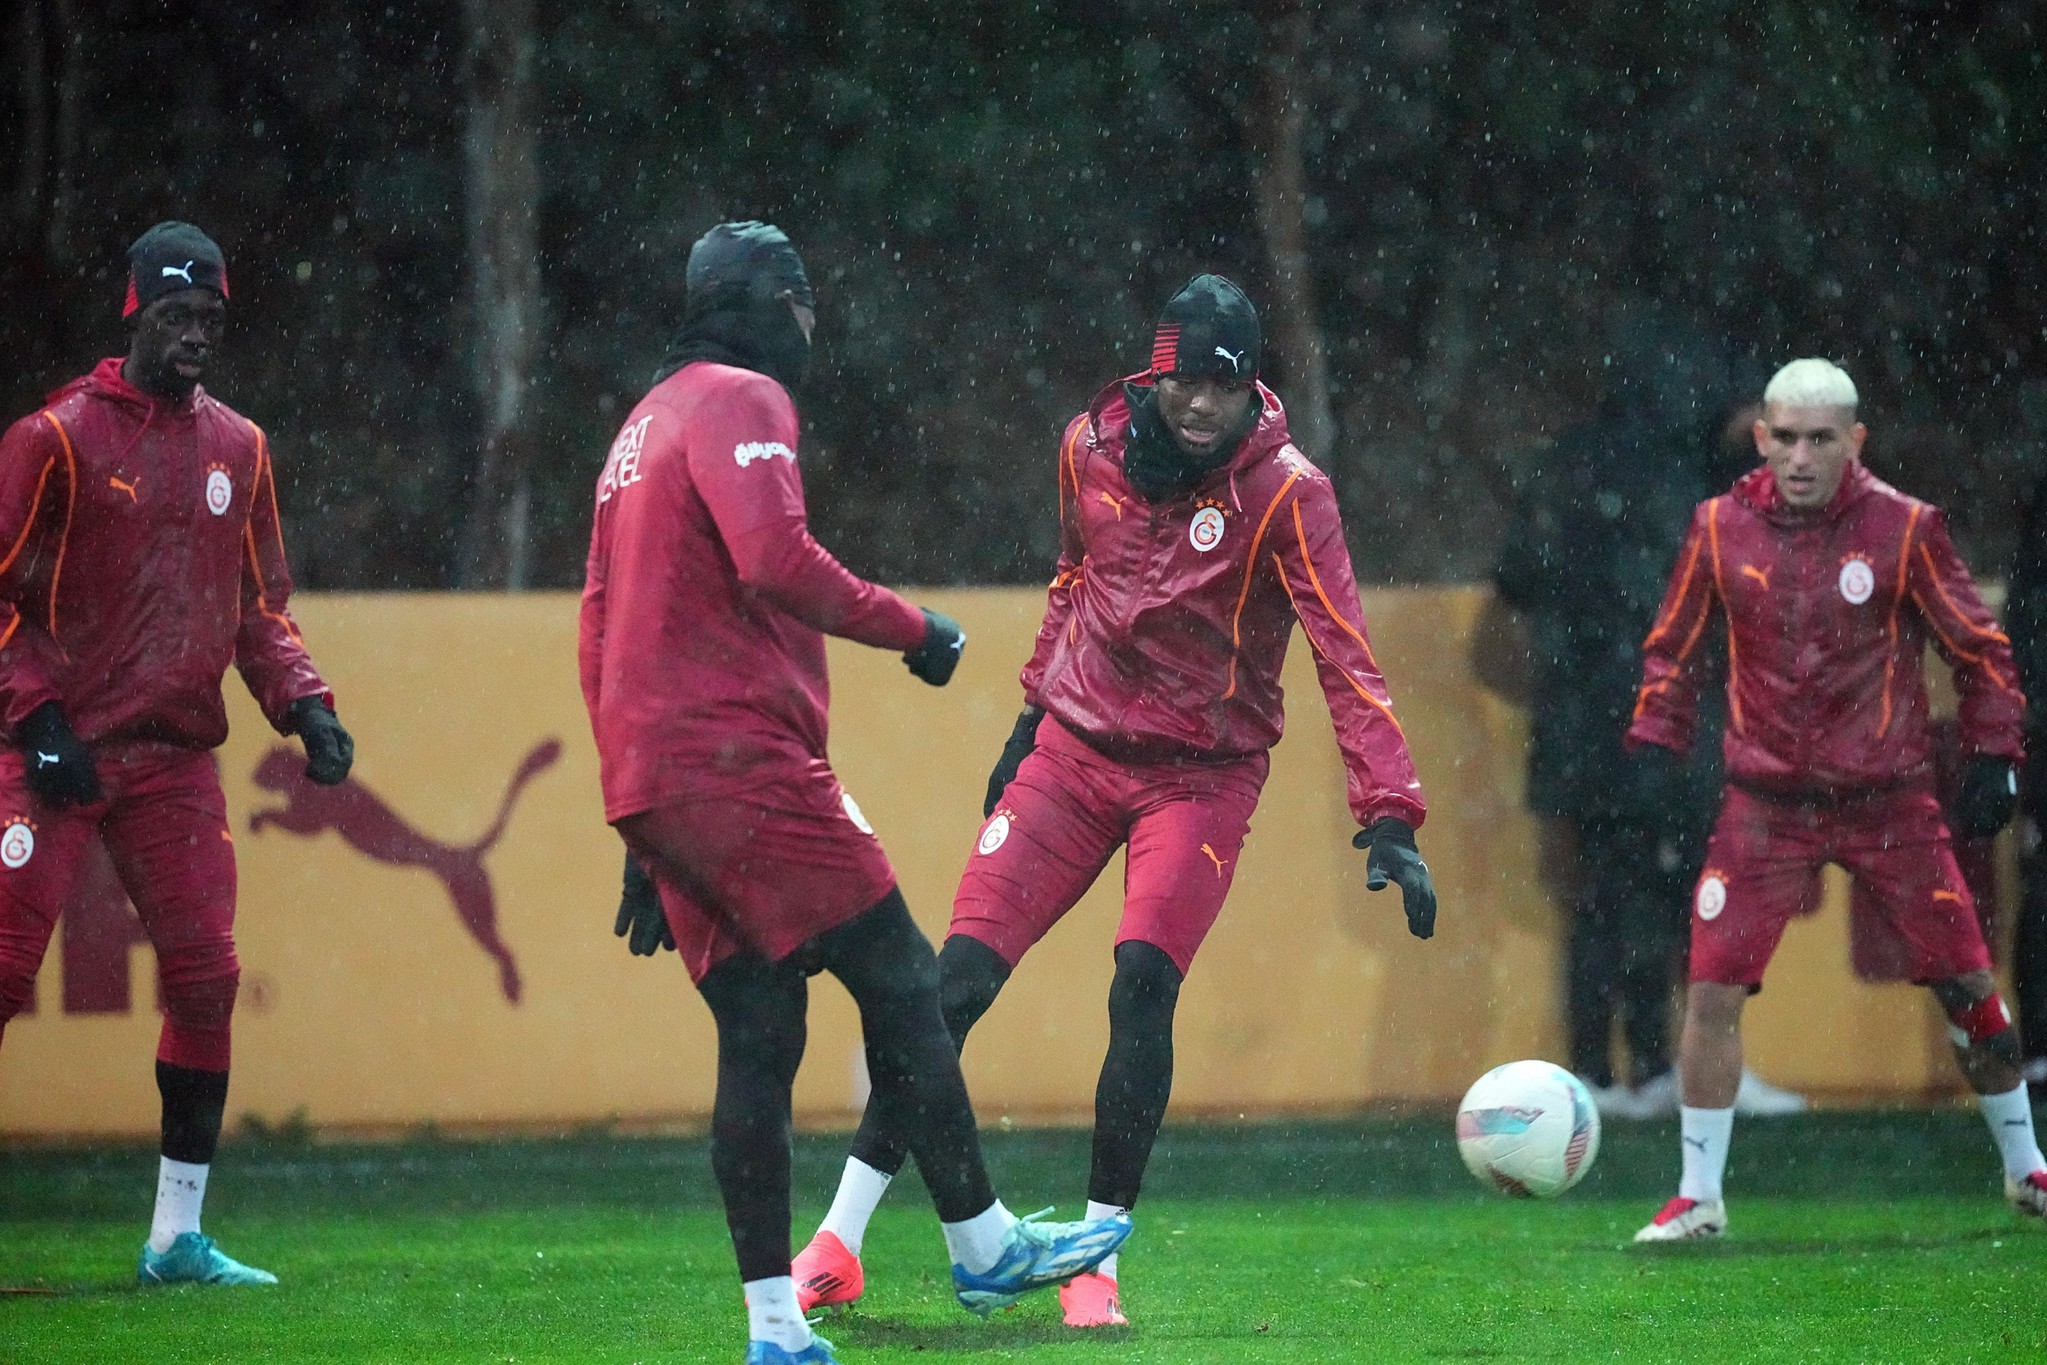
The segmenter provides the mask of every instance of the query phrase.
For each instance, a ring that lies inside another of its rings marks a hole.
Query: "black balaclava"
[[[782,294],[789,293],[803,306],[814,307],[815,297],[801,261],[786,235],[775,226],[756,221],[719,223],[694,244],[686,268],[687,297],[684,322],[655,379],[659,382],[694,360],[709,360],[762,372],[792,391],[801,385],[808,361],[810,346]]]
[[[1202,274],[1189,281],[1166,305],[1154,331],[1150,376],[1170,374],[1180,377],[1254,381],[1261,370],[1262,332],[1254,305],[1239,287],[1221,275]],[[1154,503],[1182,494],[1234,456],[1262,414],[1262,400],[1255,393],[1238,428],[1226,434],[1210,456],[1190,455],[1168,432],[1158,412],[1155,384],[1126,383],[1125,394],[1131,415],[1131,430],[1124,457],[1124,477],[1146,500]]]
[[[196,287],[207,288],[227,299],[229,292],[224,257],[219,247],[204,231],[188,223],[172,220],[156,224],[130,245],[127,292],[122,317],[128,317],[174,291]]]

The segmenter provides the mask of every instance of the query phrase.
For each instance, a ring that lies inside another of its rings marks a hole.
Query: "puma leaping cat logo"
[[[159,277],[180,277],[189,285],[194,283],[190,271],[195,262],[194,260],[188,260],[183,267],[163,266]]]
[[[352,778],[335,787],[317,786],[304,776],[304,756],[288,747],[274,747],[259,762],[254,774],[255,785],[282,795],[285,805],[252,813],[249,823],[252,834],[272,825],[306,837],[333,830],[352,848],[378,862],[429,872],[441,882],[463,927],[498,967],[501,988],[507,1000],[515,1003],[521,998],[521,979],[512,954],[497,930],[494,888],[482,859],[503,834],[515,802],[525,784],[559,759],[562,744],[552,737],[536,745],[519,764],[507,786],[492,824],[475,842],[463,846],[444,843],[418,831],[369,788]]]
[[[1218,344],[1214,349],[1215,354],[1230,361],[1234,373],[1240,371],[1242,351],[1233,353]]]

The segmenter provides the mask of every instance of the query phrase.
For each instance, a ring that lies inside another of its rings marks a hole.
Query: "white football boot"
[[[1637,1243],[1670,1242],[1718,1237],[1725,1233],[1728,1222],[1724,1201],[1700,1201],[1680,1196],[1669,1200],[1652,1220],[1635,1234],[1633,1240]]]
[[[1643,1119],[1657,1119],[1675,1117],[1678,1113],[1681,1100],[1678,1076],[1672,1067],[1633,1088],[1630,1093],[1635,1117]]]
[[[1631,1119],[1637,1117],[1633,1093],[1625,1086],[1617,1082],[1606,1086],[1597,1085],[1580,1075],[1579,1079],[1592,1099],[1595,1109],[1602,1119]]]
[[[1738,1115],[1757,1117],[1781,1116],[1806,1112],[1810,1107],[1810,1101],[1803,1095],[1768,1083],[1744,1066],[1733,1107]]]

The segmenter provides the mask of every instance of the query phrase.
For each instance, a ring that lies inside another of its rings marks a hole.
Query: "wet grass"
[[[1675,1137],[1668,1125],[1613,1127],[1587,1185],[1554,1205],[1515,1204],[1483,1193],[1461,1170],[1440,1120],[1175,1128],[1162,1145],[1123,1275],[1130,1330],[1084,1335],[1061,1328],[1049,1294],[981,1323],[951,1305],[941,1242],[913,1178],[891,1194],[867,1246],[868,1298],[822,1327],[847,1362],[1015,1360],[1254,1361],[1509,1359],[2036,1359],[2047,1353],[2047,1230],[2019,1225],[1998,1200],[1988,1141],[1971,1113],[1825,1115],[1746,1126],[1737,1134],[1733,1236],[1712,1246],[1641,1251],[1625,1245],[1673,1179]],[[0,1361],[738,1361],[745,1325],[701,1141],[587,1138],[550,1142],[418,1142],[380,1147],[246,1142],[223,1151],[207,1225],[229,1251],[280,1273],[278,1289],[137,1291],[130,1282],[153,1183],[153,1155],[142,1149],[0,1152],[0,1286],[40,1292],[0,1295]],[[1028,1210],[1059,1195],[1075,1214],[1087,1156],[1084,1133],[991,1134],[990,1159],[1011,1206]],[[843,1149],[832,1137],[799,1143],[799,1236],[821,1209]]]

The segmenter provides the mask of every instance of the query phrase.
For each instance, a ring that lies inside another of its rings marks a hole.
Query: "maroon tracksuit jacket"
[[[1931,782],[1931,751],[1922,657],[1929,641],[1954,671],[1964,750],[2021,759],[2024,705],[2008,640],[1985,608],[1936,508],[1899,492],[1853,462],[1831,503],[1814,514],[1798,514],[1782,503],[1767,465],[1745,476],[1727,493],[1699,504],[1657,623],[1645,642],[1644,678],[1627,740],[1683,751],[1690,746],[1704,640],[1715,616],[1724,617],[1729,643],[1725,764],[1730,783],[1768,796],[1846,795]]]
[[[15,423],[0,440],[0,720],[8,735],[38,704],[57,699],[78,736],[96,747],[121,740],[155,740],[192,748],[215,748],[228,734],[220,683],[232,663],[274,725],[299,697],[326,693],[287,609],[290,588],[266,440],[260,428],[199,389],[179,403],[153,399],[125,381],[117,357],[54,393],[45,408]]]
[[[1146,763],[1183,757],[1207,759],[1263,753],[1280,738],[1284,721],[1280,675],[1292,629],[1298,620],[1312,649],[1346,769],[1349,807],[1360,824],[1391,816],[1419,827],[1426,813],[1420,785],[1368,641],[1342,526],[1330,481],[1290,443],[1280,400],[1260,385],[1261,417],[1234,457],[1183,497],[1153,506],[1127,484],[1121,467],[1130,421],[1123,383],[1109,385],[1065,431],[1060,460],[1061,555],[1034,653],[1020,676],[1027,698],[1110,757]]]
[[[851,575],[809,535],[797,458],[798,416],[783,386],[754,371],[699,360],[659,383],[637,404],[614,443],[599,481],[581,616],[579,654],[582,686],[597,745],[608,821],[671,803],[740,793],[759,782],[762,770],[820,768],[825,763],[829,688],[823,636],[830,633],[882,648],[908,650],[922,643],[926,628],[921,611],[894,593]]]

